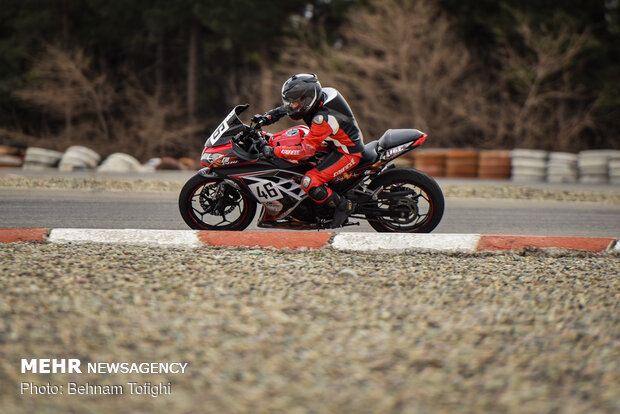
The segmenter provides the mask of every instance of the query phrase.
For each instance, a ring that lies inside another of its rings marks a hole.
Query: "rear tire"
[[[439,223],[443,215],[445,203],[443,193],[435,180],[420,171],[412,169],[399,168],[390,170],[380,175],[371,182],[368,188],[372,191],[380,187],[384,187],[377,195],[376,207],[386,211],[397,208],[403,210],[403,217],[381,216],[366,214],[366,218],[371,226],[378,232],[430,233]],[[381,199],[388,192],[395,192],[409,191],[413,194],[397,199]]]
[[[243,230],[249,226],[254,218],[256,211],[256,202],[232,186],[226,183],[222,179],[215,177],[207,177],[197,174],[188,181],[181,190],[179,197],[179,208],[182,218],[190,228],[200,230],[228,230],[238,231]]]

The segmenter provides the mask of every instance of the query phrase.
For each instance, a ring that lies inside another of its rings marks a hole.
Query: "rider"
[[[283,105],[269,111],[264,115],[255,115],[252,120],[267,125],[272,124],[288,114],[293,120],[303,119],[310,128],[309,132],[302,140],[301,145],[271,147],[266,145],[262,152],[267,159],[274,155],[284,159],[297,161],[310,158],[320,147],[332,150],[316,167],[307,172],[302,179],[302,187],[311,199],[320,204],[325,203],[334,209],[334,215],[329,227],[336,228],[343,224],[354,209],[352,202],[329,188],[326,183],[349,170],[359,163],[363,149],[362,134],[349,106],[340,93],[334,88],[322,88],[316,74],[297,74],[288,79],[282,86],[282,97]]]

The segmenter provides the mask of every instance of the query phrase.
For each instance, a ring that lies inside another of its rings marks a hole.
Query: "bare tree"
[[[122,145],[118,145],[117,150],[127,152],[139,158],[144,159],[156,156],[173,155],[178,156],[196,148],[188,148],[188,142],[187,137],[193,135],[203,127],[197,122],[193,125],[188,125],[185,121],[186,112],[185,112],[182,97],[174,94],[168,94],[165,99],[160,99],[157,94],[148,92],[135,77],[131,82],[127,82],[124,86],[122,95],[119,99],[124,116],[115,118],[112,123],[113,130],[117,136],[122,137]]]
[[[473,146],[491,148],[532,147],[565,150],[580,150],[579,135],[592,124],[596,98],[570,78],[571,70],[580,53],[590,40],[589,33],[576,31],[559,16],[556,20],[561,25],[553,30],[536,26],[522,16],[515,16],[522,21],[520,28],[522,44],[518,45],[506,37],[498,37],[500,48],[492,51],[500,65],[499,69],[487,67],[472,55],[453,29],[453,22],[430,0],[370,0],[368,8],[357,8],[351,13],[349,25],[341,31],[343,40],[341,48],[330,44],[318,37],[293,42],[286,48],[279,71],[282,77],[295,72],[317,72],[324,84],[338,87],[349,100],[368,138],[375,138],[389,127],[418,128],[428,132],[433,146]],[[320,45],[311,49],[308,44]]]
[[[197,22],[193,21],[190,28],[188,46],[187,79],[187,100],[188,122],[189,127],[192,128],[197,124],[197,106],[198,84],[198,66],[199,44],[199,27]]]
[[[113,89],[107,81],[105,75],[95,75],[89,72],[90,62],[81,50],[69,52],[48,44],[44,53],[34,66],[30,74],[30,81],[27,86],[14,92],[14,96],[24,102],[42,109],[52,116],[65,121],[65,128],[62,135],[68,141],[74,139],[77,133],[84,132],[84,128],[80,128],[73,123],[84,123],[87,119],[90,125],[88,133],[107,142],[111,138],[109,126],[109,112],[114,100],[114,94]]]
[[[503,43],[502,64],[505,87],[515,90],[506,106],[511,109],[501,121],[512,127],[514,144],[518,146],[565,150],[576,150],[580,148],[578,140],[583,130],[593,125],[592,113],[595,108],[595,101],[588,90],[574,81],[570,75],[577,58],[591,39],[587,31],[579,32],[572,28],[568,21],[560,15],[556,20],[562,24],[555,28],[536,26],[523,15],[515,15],[521,22],[519,33],[523,43],[521,47],[505,39]]]
[[[105,75],[97,74],[90,70],[90,61],[79,49],[70,53],[48,44],[45,54],[38,60],[30,74],[31,82],[25,87],[16,91],[15,96],[25,102],[40,108],[58,121],[67,120],[67,110],[72,115],[59,132],[51,131],[44,137],[33,137],[17,131],[0,130],[1,135],[12,136],[29,145],[36,144],[63,150],[70,145],[80,144],[89,146],[104,155],[113,152],[126,152],[143,159],[156,156],[187,154],[189,150],[196,150],[189,147],[187,137],[201,129],[203,125],[196,121],[190,126],[187,122],[187,111],[182,98],[169,92],[163,99],[163,89],[157,88],[152,94],[133,76],[128,76],[129,80],[114,88]]]

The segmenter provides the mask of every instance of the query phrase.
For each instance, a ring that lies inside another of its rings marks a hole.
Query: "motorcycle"
[[[294,229],[328,229],[333,213],[333,208],[313,201],[302,188],[301,183],[303,175],[315,166],[328,152],[319,151],[309,160],[297,163],[278,158],[267,159],[262,156],[264,145],[298,145],[310,129],[305,126],[296,126],[272,135],[262,131],[262,123],[244,124],[239,117],[250,105],[237,105],[206,140],[201,159],[202,168],[183,186],[179,196],[179,208],[182,217],[189,228],[203,230],[245,230],[254,220],[258,204],[262,207],[257,226],[263,228]],[[330,188],[354,202],[355,209],[343,226],[360,225],[354,220],[366,220],[372,228],[379,232],[431,232],[440,222],[444,209],[444,196],[437,182],[423,172],[410,168],[396,167],[391,161],[422,145],[427,138],[426,134],[415,129],[389,129],[377,140],[365,144],[360,162],[352,169],[343,173],[328,183]]]

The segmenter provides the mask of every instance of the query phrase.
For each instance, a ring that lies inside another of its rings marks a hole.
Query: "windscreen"
[[[238,115],[242,113],[250,105],[238,105],[233,109],[205,142],[205,147],[212,147],[226,144],[233,137],[238,133],[242,131],[245,127],[241,120],[239,119]]]

